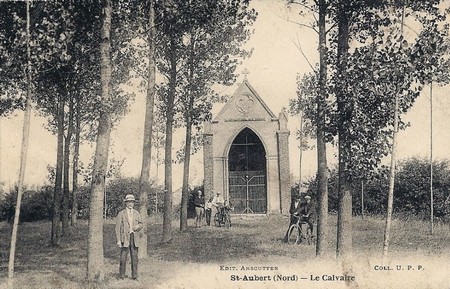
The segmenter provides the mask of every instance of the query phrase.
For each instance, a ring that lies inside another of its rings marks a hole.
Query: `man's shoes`
[[[131,279],[135,281],[139,281],[138,278],[139,277],[132,277]]]

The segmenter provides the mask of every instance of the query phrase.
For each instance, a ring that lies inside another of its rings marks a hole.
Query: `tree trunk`
[[[433,177],[433,145],[433,84],[431,81],[430,86],[430,234],[433,235],[434,233],[434,204]]]
[[[361,180],[361,218],[364,219],[364,213],[365,215],[364,208],[364,180]]]
[[[338,21],[338,47],[337,62],[338,64],[337,71],[340,81],[337,86],[337,96],[339,120],[338,135],[339,139],[338,143],[339,153],[339,200],[338,213],[337,236],[337,245],[336,254],[338,259],[345,259],[351,254],[352,246],[352,199],[351,184],[349,176],[348,169],[351,151],[349,135],[349,130],[351,129],[352,107],[352,101],[348,96],[346,91],[347,81],[346,74],[349,45],[349,0],[342,0],[338,7],[337,17]]]
[[[73,164],[72,169],[73,167],[72,190],[72,205],[71,226],[77,226],[78,204],[78,172],[79,150],[80,145],[81,123],[80,107],[81,95],[76,102],[75,126],[75,134],[74,147],[73,160]]]
[[[165,169],[164,202],[163,225],[163,231],[162,242],[166,243],[171,240],[172,204],[172,153],[173,131],[174,105],[174,101],[176,92],[176,80],[177,76],[176,59],[176,45],[174,36],[172,33],[170,41],[171,50],[170,63],[170,70],[169,90],[166,103],[166,128],[165,135],[166,133],[165,148]]]
[[[388,199],[386,217],[384,236],[382,258],[383,256],[383,263],[386,261],[388,253],[390,237],[390,230],[392,218],[393,208],[394,191],[395,179],[396,159],[397,139],[398,130],[399,114],[399,93],[400,89],[396,89],[395,93],[394,108],[393,138],[392,147],[390,167],[389,184]],[[402,10],[401,29],[401,33],[403,37],[404,20],[405,14],[405,4],[403,4]]]
[[[149,57],[147,87],[146,108],[144,128],[143,155],[139,187],[140,209],[140,213],[142,217],[144,225],[143,230],[145,236],[138,252],[140,258],[144,258],[148,257],[147,248],[148,239],[147,236],[148,212],[148,197],[150,185],[150,173],[152,149],[152,142],[155,96],[155,83],[156,79],[155,68],[156,67],[155,60],[155,39],[156,31],[154,23],[154,5],[153,1],[150,1],[148,25],[150,29],[147,41],[149,48]]]
[[[104,262],[103,239],[103,217],[102,219],[104,197],[105,179],[107,168],[109,146],[110,142],[111,124],[109,105],[110,99],[109,94],[111,74],[110,41],[112,6],[111,0],[105,0],[103,3],[101,37],[100,47],[101,53],[101,82],[102,88],[101,93],[102,107],[99,120],[95,155],[92,180],[89,218],[88,247],[87,278],[89,283],[103,282],[104,278]]]
[[[186,134],[185,139],[184,158],[183,171],[182,194],[181,204],[180,221],[180,231],[183,232],[187,231],[188,226],[187,223],[188,197],[189,199],[189,176],[190,158],[191,144],[192,124],[190,115],[189,111],[191,111],[192,107],[188,107],[185,120],[186,122]],[[191,105],[191,101],[189,104]]]
[[[160,140],[159,132],[159,128],[156,132],[156,157],[156,187],[160,186],[159,185],[159,175],[160,155],[160,149],[162,146],[161,144],[163,140],[163,135]],[[159,205],[159,201],[158,190],[155,190],[155,212],[157,215],[159,211],[158,207]]]
[[[386,217],[384,237],[383,246],[383,260],[385,261],[387,257],[389,245],[390,237],[390,230],[392,217],[393,207],[393,200],[395,180],[396,156],[396,150],[398,123],[398,97],[396,94],[395,98],[394,115],[394,123],[393,142],[391,156],[390,168],[389,183],[388,200]]]
[[[320,0],[319,4],[319,78],[318,82],[319,88],[319,93],[317,96],[317,126],[316,130],[318,169],[318,192],[319,202],[317,229],[317,237],[316,256],[320,257],[326,253],[327,245],[328,210],[328,174],[326,150],[326,145],[324,129],[325,127],[325,104],[326,100],[327,62],[326,37],[326,21],[327,5],[326,0]]]
[[[182,194],[181,204],[180,219],[180,232],[186,232],[188,227],[187,222],[188,201],[189,195],[189,175],[191,146],[192,122],[191,115],[193,108],[194,97],[193,84],[194,67],[193,65],[194,51],[195,42],[192,38],[192,34],[191,33],[190,50],[189,73],[188,94],[188,98],[185,114],[186,135],[185,136],[184,160],[183,169]]]
[[[303,147],[303,108],[300,107],[299,110],[300,117],[299,118],[299,194],[301,194],[302,190],[301,191],[302,185],[302,167]],[[301,105],[301,99],[299,96],[299,105]]]
[[[30,28],[30,1],[26,1],[26,10],[27,15],[26,28],[27,50],[27,94],[25,111],[24,116],[23,130],[21,151],[18,186],[18,191],[11,237],[9,261],[8,266],[8,279],[7,283],[9,289],[13,289],[14,285],[14,272],[15,254],[18,228],[20,217],[20,210],[23,191],[23,185],[25,177],[25,172],[28,149],[31,109],[31,87],[32,83],[31,70]]]
[[[0,181],[0,198],[0,202],[2,202],[4,194],[4,186],[3,182]],[[1,142],[0,144],[0,180],[2,179],[1,170],[2,172],[2,162],[1,153],[2,149],[1,146]],[[1,124],[2,120],[0,116],[0,140],[2,139],[2,135],[1,131],[2,123]]]
[[[55,174],[55,182],[53,202],[52,230],[51,242],[53,246],[58,246],[60,242],[61,232],[61,227],[60,223],[61,219],[61,198],[63,166],[64,134],[64,98],[61,92],[58,96],[57,121],[57,154]]]
[[[69,99],[69,119],[67,127],[67,134],[64,145],[64,159],[63,186],[62,209],[62,234],[63,236],[69,233],[69,205],[70,197],[69,182],[70,160],[70,149],[73,132],[73,98],[72,94],[70,92]]]

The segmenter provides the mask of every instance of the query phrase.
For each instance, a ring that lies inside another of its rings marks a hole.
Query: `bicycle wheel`
[[[291,244],[297,244],[300,240],[301,232],[299,227],[295,224],[294,224],[290,226],[288,233],[288,243]]]
[[[214,216],[214,223],[216,227],[220,227],[220,218],[219,213],[216,213]]]

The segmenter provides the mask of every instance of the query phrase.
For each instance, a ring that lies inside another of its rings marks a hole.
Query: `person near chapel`
[[[292,202],[291,203],[289,211],[290,215],[290,222],[284,238],[283,240],[284,242],[288,242],[288,237],[289,229],[291,225],[297,223],[298,219],[300,216],[300,210],[302,209],[301,198],[299,194],[298,194],[296,195],[295,195]]]
[[[224,211],[224,199],[222,195],[221,196],[221,192],[217,192],[212,201],[212,205],[217,208],[216,209],[219,214],[219,221],[222,222],[223,215]]]
[[[308,229],[310,232],[312,236],[313,234],[314,220],[316,212],[315,210],[315,206],[311,201],[311,197],[307,195],[306,197],[305,195],[305,202],[301,204],[299,214],[300,212],[300,222],[308,224]]]
[[[206,225],[209,226],[211,225],[211,220],[212,206],[213,208],[212,202],[213,198],[211,195],[210,197],[206,203],[205,206],[205,211]]]
[[[196,214],[196,228],[201,227],[202,225],[203,216],[205,207],[205,200],[204,198],[201,190],[198,190],[197,193],[196,198],[195,196],[194,202]]]
[[[226,212],[228,213],[234,210],[234,209],[230,203],[226,200],[225,199],[223,207],[223,211],[224,213]]]
[[[127,194],[124,199],[125,207],[122,211],[119,212],[116,218],[116,222],[115,231],[117,244],[120,249],[119,278],[121,279],[125,278],[126,266],[128,253],[130,253],[131,265],[131,279],[138,280],[138,249],[141,244],[144,237],[143,230],[143,223],[140,215],[138,211],[134,209],[134,207],[136,200],[133,194]]]

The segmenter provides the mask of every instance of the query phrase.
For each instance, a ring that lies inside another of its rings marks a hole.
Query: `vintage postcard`
[[[448,1],[248,0],[50,1],[0,1],[0,237],[0,288],[187,288],[305,288],[368,288],[450,288],[450,154],[450,97],[450,50]],[[19,191],[21,195],[20,222],[14,222]],[[25,119],[28,96],[30,100],[29,120]],[[89,220],[95,210],[97,219]]]

